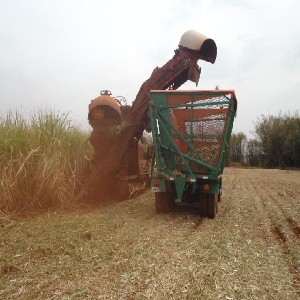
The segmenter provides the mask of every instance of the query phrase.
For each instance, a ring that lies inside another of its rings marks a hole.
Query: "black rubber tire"
[[[176,189],[175,187],[175,183],[171,183],[169,187],[169,191],[168,192],[169,196],[169,200],[170,208],[171,210],[175,208],[176,206],[176,201],[175,201],[177,197]]]
[[[215,218],[217,214],[218,198],[218,194],[207,194],[207,214],[208,218],[213,219]]]
[[[222,193],[221,190],[218,194],[218,202],[221,202]]]
[[[155,204],[156,212],[159,213],[168,213],[172,208],[172,201],[169,193],[167,192],[156,192],[155,195]]]
[[[207,196],[209,196],[205,193],[200,193],[200,197],[199,197],[200,202],[199,207],[199,215],[202,217],[206,217],[207,215]]]

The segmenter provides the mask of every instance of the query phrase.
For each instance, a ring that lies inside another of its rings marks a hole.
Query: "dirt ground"
[[[0,299],[7,299],[264,299],[300,299],[300,171],[293,171],[226,168],[224,176],[224,188],[217,218],[213,220],[199,217],[195,209],[179,208],[170,214],[157,215],[154,208],[154,195],[149,191],[133,199],[102,208],[85,211],[80,210],[70,213],[51,213],[33,218],[13,219],[2,218],[0,230]]]

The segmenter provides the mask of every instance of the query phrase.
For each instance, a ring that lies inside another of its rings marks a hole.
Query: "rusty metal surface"
[[[155,89],[164,90],[169,88],[176,89],[189,79],[188,74],[189,69],[198,68],[197,62],[199,58],[199,54],[197,52],[188,50],[182,48],[176,51],[172,59],[167,62],[163,67],[154,69],[150,78],[143,83],[131,108],[125,120],[129,126],[123,133],[118,142],[112,150],[115,154],[109,159],[107,161],[108,166],[102,168],[116,169],[117,169],[123,156],[131,143],[133,139],[139,139],[144,131],[149,125],[148,115],[147,114],[150,101],[150,97],[149,94],[150,90]]]
[[[193,113],[191,109],[184,110],[180,109],[173,109],[173,113],[176,120],[177,128],[188,141],[193,136],[194,136],[190,141],[194,147],[208,163],[214,166],[218,164],[220,156],[229,115],[230,114],[229,107],[216,109],[193,109]],[[187,153],[189,149],[187,145],[180,137],[178,133],[174,132],[173,137],[182,153]]]
[[[141,137],[144,130],[150,127],[147,113],[149,108],[150,98],[149,92],[152,90],[165,90],[170,89],[175,90],[188,80],[194,81],[197,84],[199,80],[201,70],[197,63],[198,59],[204,59],[213,63],[216,56],[216,51],[210,56],[199,51],[189,49],[185,47],[180,46],[175,51],[175,55],[167,63],[161,67],[156,67],[153,71],[149,79],[143,83],[131,107],[123,114],[122,123],[126,124],[118,139],[110,145],[110,150],[102,161],[98,165],[97,173],[100,178],[121,172],[126,172],[130,163],[139,167],[137,158],[138,148],[137,142]],[[135,162],[134,160],[133,156],[135,156]]]
[[[114,98],[108,95],[102,95],[91,101],[91,102],[89,105],[89,112],[88,117],[90,120],[91,116],[91,111],[97,107],[100,106],[108,106],[112,108],[114,110],[121,116],[121,110],[120,106]]]
[[[88,116],[89,122],[93,129],[90,136],[89,140],[94,150],[94,162],[97,166],[101,165],[102,161],[106,159],[107,153],[109,153],[111,146],[115,143],[118,138],[115,128],[121,124],[121,111],[120,106],[117,102],[111,95],[110,91],[102,91],[100,96],[91,101],[89,108],[89,112]]]

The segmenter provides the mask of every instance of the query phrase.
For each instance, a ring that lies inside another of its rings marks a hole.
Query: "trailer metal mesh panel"
[[[182,153],[187,154],[195,159],[200,160],[210,165],[215,166],[218,164],[224,141],[224,138],[230,113],[230,108],[228,103],[228,99],[224,96],[214,97],[214,98],[196,101],[192,103],[186,103],[187,107],[183,107],[170,109],[171,118],[173,124],[178,130],[173,130],[172,135],[176,145]],[[177,168],[181,171],[186,171],[186,168],[180,156],[177,156]],[[189,164],[193,171],[206,171],[204,170],[199,170],[199,165],[191,161]],[[201,106],[196,106],[193,104],[201,104]]]

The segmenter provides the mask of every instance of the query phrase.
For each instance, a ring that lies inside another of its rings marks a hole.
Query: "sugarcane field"
[[[300,300],[300,57],[299,53],[300,1],[292,0],[283,2],[246,0],[242,1],[173,1],[169,0],[55,1],[2,1],[0,16],[0,296],[0,300],[72,300],[76,299],[173,300]]]

